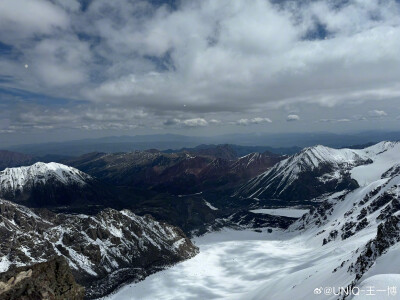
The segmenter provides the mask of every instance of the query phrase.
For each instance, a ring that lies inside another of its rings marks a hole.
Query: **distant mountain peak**
[[[45,183],[49,180],[53,180],[65,184],[75,183],[81,185],[85,185],[87,180],[91,179],[92,177],[72,167],[53,162],[49,163],[38,162],[30,166],[11,168],[7,168],[0,172],[0,188],[3,189],[9,188],[18,189],[23,189],[26,185],[30,185],[38,183]]]
[[[374,158],[381,153],[392,148],[399,143],[393,142],[382,142],[364,149],[335,149],[320,145],[305,148],[298,153],[276,164],[273,168],[254,178],[240,188],[236,194],[242,197],[252,197],[289,200],[290,199],[304,200],[319,196],[324,193],[356,188],[358,184],[350,175],[350,170],[358,166],[372,163]]]
[[[68,206],[85,207],[90,204],[99,206],[104,205],[109,206],[109,201],[116,202],[116,199],[108,186],[103,184],[96,179],[89,175],[72,167],[63,164],[38,162],[30,166],[25,167],[8,168],[0,172],[0,197],[9,200],[31,207],[53,207]]]

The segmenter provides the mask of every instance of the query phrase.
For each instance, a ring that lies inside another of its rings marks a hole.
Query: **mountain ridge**
[[[280,162],[271,169],[252,179],[237,190],[235,194],[240,197],[281,199],[294,200],[296,198],[300,200],[310,200],[326,193],[330,193],[348,189],[353,189],[364,182],[358,181],[353,169],[362,165],[369,165],[382,154],[399,146],[399,142],[381,142],[364,149],[335,149],[320,145],[305,148],[300,152]]]
[[[2,238],[1,249],[0,272],[6,271],[12,266],[20,267],[34,263],[44,262],[54,257],[61,256],[66,259],[78,283],[86,287],[86,297],[95,298],[109,292],[124,281],[141,279],[156,270],[189,258],[197,254],[198,250],[190,241],[179,228],[164,223],[160,223],[150,216],[139,217],[128,210],[119,211],[111,209],[106,209],[93,216],[81,215],[56,214],[47,210],[39,209],[33,210],[6,200],[0,200],[0,231]]]

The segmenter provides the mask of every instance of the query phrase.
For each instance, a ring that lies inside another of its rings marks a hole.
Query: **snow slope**
[[[357,150],[361,155],[365,155],[369,157],[374,163],[356,167],[351,170],[351,176],[361,185],[366,185],[370,183],[379,179],[384,172],[388,170],[397,163],[400,163],[400,143],[392,142],[382,142],[380,143],[362,150]]]
[[[106,300],[142,300],[158,299],[163,300],[210,299],[239,300],[258,299],[262,300],[269,299],[285,300],[290,299],[321,299],[313,294],[314,289],[320,286],[323,282],[338,286],[346,284],[349,278],[340,278],[336,280],[326,280],[332,277],[332,269],[339,265],[349,247],[339,248],[333,245],[324,248],[307,244],[302,236],[297,237],[292,233],[277,232],[272,234],[247,231],[224,231],[210,234],[196,239],[196,244],[200,249],[200,254],[192,259],[179,264],[167,270],[152,275],[142,282],[125,286],[114,294],[103,299]],[[323,299],[336,299],[331,297]]]
[[[221,232],[215,232],[196,239],[195,243],[200,249],[200,254],[192,259],[179,264],[172,268],[152,275],[142,282],[125,286],[115,294],[103,299],[112,300],[144,300],[163,299],[167,300],[192,299],[235,299],[258,287],[269,277],[279,273],[290,272],[291,268],[297,265],[305,259],[310,249],[301,247],[291,247],[291,242],[281,241],[278,234],[269,237],[267,232],[259,233],[248,231],[238,231],[226,230]]]
[[[380,178],[382,174],[395,164],[400,162],[400,143],[396,142],[382,142],[364,149],[334,149],[320,145],[313,147],[306,148],[299,153],[292,156],[276,164],[273,168],[254,178],[239,188],[235,195],[247,198],[256,198],[291,200],[309,200],[327,193],[335,192],[348,189],[352,189],[356,187],[351,181],[351,178],[357,181],[358,185],[365,185]]]
[[[368,278],[358,285],[359,291],[354,291],[354,294],[359,293],[359,295],[352,295],[351,300],[369,300],[373,299],[386,300],[394,300],[400,298],[400,290],[399,292],[400,284],[400,274],[382,274],[380,275],[376,275]]]
[[[360,158],[368,160],[369,172],[357,171],[351,174],[364,183],[358,188],[351,191],[338,192],[324,197],[322,204],[304,215],[287,230],[257,233],[249,231],[234,232],[226,231],[210,234],[199,238],[195,241],[200,248],[200,255],[168,270],[151,276],[142,282],[125,287],[105,299],[238,299],[249,300],[325,299],[329,300],[344,299],[344,294],[336,295],[332,292],[347,288],[351,285],[365,288],[371,284],[379,286],[386,282],[399,286],[400,262],[400,169],[395,167],[400,161],[399,143],[381,143],[363,150],[347,150],[335,157],[335,152],[329,152],[328,157],[337,159],[342,162]],[[316,166],[318,162],[310,158],[309,162]],[[382,299],[366,296],[366,299]]]
[[[66,185],[76,183],[74,184],[85,185],[87,180],[91,179],[90,176],[72,167],[56,163],[46,163],[38,162],[31,166],[12,168],[7,168],[0,172],[0,191],[7,190],[17,191],[22,190],[36,184],[43,184],[50,180],[56,181]]]

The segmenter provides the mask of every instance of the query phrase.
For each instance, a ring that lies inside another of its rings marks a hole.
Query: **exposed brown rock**
[[[44,300],[48,299],[55,300],[79,300],[84,298],[84,288],[77,284],[65,259],[61,256],[46,262],[12,269],[4,273],[0,273],[0,298],[4,300],[33,300],[37,299]]]

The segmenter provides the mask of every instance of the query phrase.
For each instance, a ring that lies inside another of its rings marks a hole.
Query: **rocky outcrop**
[[[84,299],[84,288],[76,283],[68,264],[64,258],[58,257],[45,262],[22,267],[14,268],[4,273],[0,273],[0,299],[7,300],[24,300],[45,299],[58,300],[79,300]]]
[[[261,214],[253,213],[249,211],[245,210],[241,210],[230,215],[224,218],[218,219],[216,220],[215,227],[217,229],[225,227],[230,228],[237,230],[252,229],[260,230],[261,228],[278,229],[287,229],[290,225],[296,221],[296,218],[293,218],[281,216],[277,216],[265,214]]]
[[[368,242],[358,257],[356,262],[349,267],[348,271],[356,275],[356,281],[360,279],[365,272],[375,263],[376,259],[384,253],[387,249],[400,241],[400,237],[399,228],[400,218],[397,216],[390,216],[386,221],[382,223],[378,226],[377,231],[376,237]]]
[[[100,296],[110,292],[122,282],[130,280],[139,280],[151,273],[196,255],[199,251],[184,234],[180,229],[157,221],[150,216],[139,217],[128,210],[119,211],[111,209],[104,210],[94,216],[80,215],[56,214],[44,209],[32,210],[5,200],[0,200],[0,234],[2,238],[0,249],[0,272],[4,271],[13,266],[22,266],[40,262],[44,262],[53,257],[61,256],[65,258],[72,270],[77,282],[85,286],[87,297],[91,298]]]

